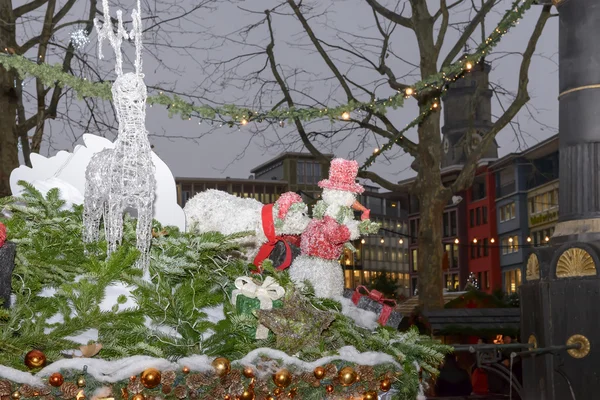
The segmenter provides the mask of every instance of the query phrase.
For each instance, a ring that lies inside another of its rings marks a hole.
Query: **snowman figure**
[[[339,158],[332,160],[328,178],[317,184],[323,189],[322,198],[313,208],[313,218],[301,236],[301,255],[294,259],[289,269],[290,277],[298,287],[302,287],[307,280],[314,288],[316,297],[332,298],[343,295],[344,277],[342,267],[338,261],[342,254],[345,246],[352,248],[349,242],[358,239],[362,234],[375,233],[379,230],[380,225],[369,221],[369,211],[356,200],[356,196],[364,191],[363,187],[355,182],[358,171],[358,162]],[[354,220],[354,210],[362,212],[361,221]]]

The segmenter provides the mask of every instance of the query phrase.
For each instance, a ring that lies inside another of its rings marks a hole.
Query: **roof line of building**
[[[250,170],[251,173],[255,173],[256,171],[261,169],[284,158],[289,157],[300,157],[315,158],[311,153],[293,152],[284,152],[269,160]],[[324,156],[330,158],[330,159],[334,158],[334,154],[324,154]]]
[[[260,183],[285,184],[289,183],[285,180],[271,180],[259,179],[237,178],[228,178],[230,177],[222,178],[188,177],[176,177],[175,180],[182,182],[184,181],[195,182],[199,181],[204,182],[216,182],[249,183],[253,182]]]

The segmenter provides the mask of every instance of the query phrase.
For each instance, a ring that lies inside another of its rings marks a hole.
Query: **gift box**
[[[384,298],[382,293],[376,290],[369,291],[365,286],[358,286],[355,290],[349,289],[344,290],[343,296],[352,300],[352,301],[358,308],[373,312],[379,316],[378,323],[381,325],[397,329],[402,319],[402,314],[394,310],[396,306],[396,301],[392,299],[388,299]]]
[[[15,266],[14,259],[15,261],[16,247],[16,243],[6,241],[0,248],[0,307],[5,308],[10,308],[12,274]]]
[[[265,310],[283,308],[283,303],[281,299],[285,293],[284,289],[271,277],[267,277],[264,282],[258,282],[249,277],[241,277],[236,279],[235,284],[236,288],[232,293],[231,301],[235,305],[237,313],[251,315],[256,318],[255,311],[260,309]],[[255,339],[265,339],[272,337],[272,333],[262,324],[258,324],[257,330],[248,330],[248,335]]]

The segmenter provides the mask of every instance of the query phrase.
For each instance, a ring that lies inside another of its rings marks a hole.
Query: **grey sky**
[[[252,138],[253,123],[241,129],[225,127],[219,128],[205,124],[199,125],[197,120],[181,120],[177,115],[170,120],[164,107],[148,108],[147,127],[153,134],[167,137],[151,137],[155,150],[171,168],[175,176],[200,177],[248,177],[250,169],[286,149],[300,151],[301,147],[290,144],[290,128],[269,128],[259,137]],[[191,34],[171,35],[172,43],[182,48],[169,49],[165,46],[149,49],[162,57],[170,67],[178,66],[177,74],[162,68],[149,53],[143,58],[147,85],[172,84],[177,91],[204,95],[217,102],[233,102],[240,105],[255,105],[258,83],[248,82],[245,88],[234,87],[236,80],[222,86],[223,79],[211,70],[210,61],[228,59],[240,54],[260,50],[251,46],[243,46],[232,41],[222,42],[207,35]],[[552,18],[547,25],[531,65],[529,90],[532,100],[516,119],[521,131],[516,134],[510,126],[498,135],[501,155],[530,146],[555,133],[558,122],[557,18]],[[286,6],[280,10],[288,15],[275,15],[273,20],[276,37],[275,53],[278,61],[286,72],[294,68],[307,71],[293,82],[299,89],[308,90],[314,98],[332,105],[345,99],[333,81],[318,81],[331,75],[321,58],[314,53],[298,21]],[[331,43],[345,45],[326,24],[344,32],[376,36],[373,15],[364,0],[345,0],[341,1],[311,1],[317,10],[328,11],[326,15],[309,21],[320,38]],[[215,10],[197,14],[171,30],[185,31],[192,23],[215,35],[225,35],[263,18],[262,11],[281,2],[274,0],[253,0],[220,3]],[[493,62],[492,81],[511,91],[516,90],[520,56],[499,53],[490,57]],[[523,21],[506,36],[495,51],[501,52],[523,51],[541,7],[533,6]],[[413,173],[408,167],[412,160],[405,154],[388,163],[378,163],[371,169],[394,181],[408,177]],[[413,33],[398,26],[392,40],[394,51],[411,62],[419,62]],[[341,70],[366,86],[380,77],[372,71],[344,65],[345,56],[339,56]],[[340,147],[338,143],[325,143],[321,149],[341,157],[353,156],[358,134],[353,134]],[[416,116],[415,102],[409,99],[404,108],[390,111],[391,119],[401,128]],[[264,66],[266,56],[261,55],[236,69],[239,76]],[[486,23],[487,33],[492,29],[511,2],[502,0]],[[250,33],[247,42],[266,45],[268,32],[263,24]],[[357,156],[359,162],[364,160],[378,144],[372,136],[365,151]],[[410,67],[398,61],[392,64],[398,77],[410,72]],[[91,32],[92,43],[84,49],[89,53],[96,53],[96,32]],[[114,60],[112,50],[107,49],[105,68],[110,68]],[[454,15],[453,21],[466,21],[469,16],[465,10]],[[383,85],[378,91],[382,98],[395,93]],[[443,47],[448,51],[455,33],[450,33]],[[501,114],[500,104],[494,99],[493,111],[496,116]],[[168,136],[201,137],[197,142]],[[135,2],[131,0],[122,0],[121,4],[131,4],[128,14]],[[405,79],[407,83],[419,80],[417,75]],[[432,9],[436,9],[440,1],[429,1]],[[277,92],[270,101],[274,103],[281,99]],[[196,2],[180,1],[184,7]],[[267,70],[262,77],[273,79]],[[329,122],[311,127],[329,126]],[[144,7],[150,7],[149,3],[142,1]],[[240,8],[258,12],[253,14]],[[307,44],[302,49],[296,44]],[[382,2],[391,6],[391,0]],[[124,70],[131,67],[124,63]],[[475,35],[479,41],[480,32]]]

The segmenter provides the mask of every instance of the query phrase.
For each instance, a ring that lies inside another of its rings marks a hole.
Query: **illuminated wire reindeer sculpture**
[[[102,59],[102,41],[107,38],[116,54],[116,64],[115,69],[117,77],[112,87],[113,100],[119,125],[117,138],[112,149],[105,149],[93,156],[86,170],[86,180],[84,206],[84,241],[91,242],[98,240],[101,219],[103,218],[109,256],[122,241],[123,229],[123,214],[128,209],[135,209],[137,213],[137,248],[142,252],[137,265],[145,269],[149,262],[149,250],[152,237],[152,223],[156,184],[151,149],[145,124],[147,89],[143,80],[141,55],[142,47],[142,33],[140,0],[137,1],[137,9],[132,12],[133,27],[129,35],[123,26],[121,10],[117,10],[117,25],[116,33],[110,18],[107,0],[103,0],[104,22],[102,26],[96,17],[94,24],[98,33],[99,51],[99,58]],[[136,49],[135,72],[123,73],[121,47],[123,39],[134,39]]]

